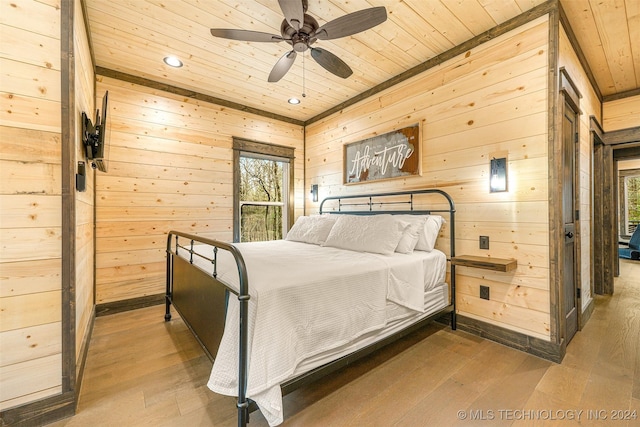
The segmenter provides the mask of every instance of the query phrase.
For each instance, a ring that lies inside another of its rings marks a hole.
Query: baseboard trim
[[[2,411],[0,414],[0,426],[23,427],[40,426],[69,417],[73,416],[75,412],[76,398],[74,390],[65,393],[46,398]]]
[[[594,299],[592,298],[589,302],[587,306],[582,313],[580,329],[584,328],[584,327],[587,323],[591,317],[594,311],[595,307]]]
[[[159,294],[111,302],[96,305],[96,317],[114,314],[146,307],[163,304],[165,301],[165,293]]]
[[[557,344],[510,330],[458,314],[457,317],[457,329],[485,338],[556,363],[560,363],[564,357],[566,350],[566,346],[563,341],[561,344]],[[439,321],[450,324],[449,316],[443,316]]]
[[[79,399],[79,394],[82,386],[83,376],[87,358],[94,325],[96,316],[96,308],[94,305],[91,316],[83,341],[81,345],[80,354],[81,355],[79,363],[77,367],[76,376],[75,399],[75,407],[77,407],[77,403]]]

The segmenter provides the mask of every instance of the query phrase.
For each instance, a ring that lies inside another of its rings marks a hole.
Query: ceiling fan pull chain
[[[306,90],[305,71],[305,55],[304,51],[302,56],[303,68],[303,89],[302,96],[303,98],[306,97]]]

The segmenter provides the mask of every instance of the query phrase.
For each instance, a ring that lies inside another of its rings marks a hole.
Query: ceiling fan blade
[[[268,82],[276,82],[280,80],[289,70],[293,64],[296,58],[297,54],[295,50],[291,50],[293,51],[288,52],[280,58],[273,68],[268,78]]]
[[[312,36],[316,37],[321,40],[329,40],[349,36],[369,29],[382,23],[387,20],[387,15],[385,7],[381,6],[362,10],[342,16],[327,23],[320,27]]]
[[[279,4],[282,11],[286,19],[293,28],[298,32],[304,23],[304,13],[303,0],[279,0]]]
[[[317,63],[330,72],[342,78],[348,78],[353,72],[351,68],[343,61],[335,55],[328,51],[320,48],[311,48],[311,55]]]
[[[211,34],[215,37],[223,38],[241,41],[258,42],[279,42],[284,40],[281,36],[262,32],[234,29],[211,29]]]

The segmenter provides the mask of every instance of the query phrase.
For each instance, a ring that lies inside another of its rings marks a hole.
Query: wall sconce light
[[[312,199],[313,202],[318,202],[318,186],[317,184],[313,184],[311,187],[311,191],[310,192]]]
[[[493,158],[490,162],[490,192],[502,192],[507,191],[507,158]]]

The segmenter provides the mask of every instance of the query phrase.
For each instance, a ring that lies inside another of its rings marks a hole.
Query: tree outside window
[[[630,176],[625,178],[626,208],[627,219],[625,225],[626,230],[629,235],[633,234],[633,233],[640,223],[640,176]]]
[[[283,187],[285,182],[287,163],[285,163],[270,159],[240,156],[240,163],[240,241],[244,242],[283,239],[283,220],[284,208]]]
[[[619,170],[618,192],[619,224],[619,234],[622,239],[629,239],[640,223],[640,169],[625,169]]]

